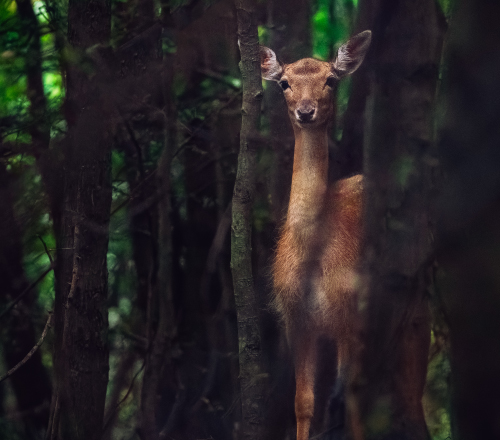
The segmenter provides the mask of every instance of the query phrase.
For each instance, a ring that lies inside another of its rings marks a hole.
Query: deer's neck
[[[293,172],[289,205],[287,217],[287,223],[294,224],[305,222],[309,223],[319,218],[324,207],[324,199],[327,191],[328,179],[328,139],[326,126],[312,129],[302,130],[294,126],[295,142]]]

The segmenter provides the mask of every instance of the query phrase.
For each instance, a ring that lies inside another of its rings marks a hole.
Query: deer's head
[[[263,45],[260,50],[262,78],[269,80],[277,81],[283,90],[287,103],[291,122],[300,128],[307,128],[321,125],[325,123],[332,117],[333,105],[332,93],[340,79],[354,72],[361,64],[368,50],[371,39],[371,31],[367,30],[353,37],[339,48],[336,60],[331,62],[325,62],[310,58],[306,58],[291,64],[284,64],[280,62],[273,51]]]

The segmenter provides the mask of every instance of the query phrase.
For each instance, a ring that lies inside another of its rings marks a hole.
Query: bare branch
[[[48,331],[48,329],[52,327],[52,311],[49,311],[49,315],[45,327],[39,340],[37,343],[23,359],[22,361],[21,361],[4,375],[0,379],[0,383],[5,380],[13,374],[30,359],[33,355],[43,343],[44,340]]]
[[[47,246],[45,242],[41,236],[39,235],[37,235],[37,236],[42,243],[43,247],[44,245],[45,252],[47,255],[51,264],[51,266],[54,266],[54,262],[52,256],[51,256]]]
[[[109,427],[114,415],[119,408],[128,397],[130,394],[133,388],[135,381],[138,376],[143,370],[145,366],[145,362],[144,361],[142,365],[140,368],[135,374],[132,379],[128,390],[124,397],[119,401],[113,410],[111,410],[107,420],[103,428],[103,435]]]
[[[6,307],[4,311],[0,313],[0,319],[10,311],[24,296],[28,293],[41,281],[46,277],[45,276],[53,270],[54,266],[51,264],[41,275],[22,292]]]

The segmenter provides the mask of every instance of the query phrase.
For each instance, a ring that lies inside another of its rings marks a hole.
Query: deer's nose
[[[309,122],[313,119],[315,114],[316,108],[313,102],[309,101],[302,101],[296,110],[296,115],[297,119],[301,122]]]

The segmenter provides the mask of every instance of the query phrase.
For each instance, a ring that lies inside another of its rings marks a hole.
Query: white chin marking
[[[298,118],[296,120],[300,125],[307,126],[314,124],[316,122],[315,118],[312,119],[307,121],[303,121]]]
[[[312,118],[306,121],[301,120],[297,111],[295,111],[294,114],[296,121],[300,124],[306,125],[314,123],[316,120],[316,112],[312,117]]]

